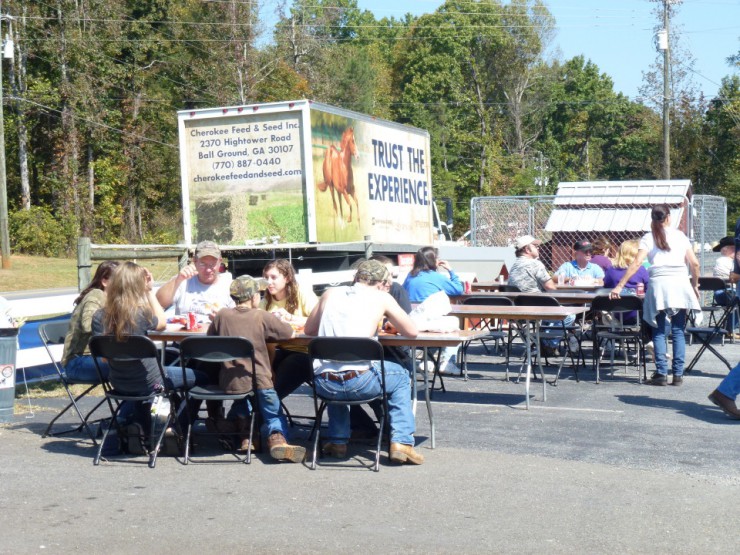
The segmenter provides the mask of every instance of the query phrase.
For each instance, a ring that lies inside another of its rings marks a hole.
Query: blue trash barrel
[[[18,328],[0,328],[0,422],[10,422],[13,420],[15,390],[15,380],[16,360]]]

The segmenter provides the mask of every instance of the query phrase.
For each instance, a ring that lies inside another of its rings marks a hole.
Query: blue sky
[[[653,29],[657,22],[651,12],[657,4],[648,0],[549,0],[547,4],[556,21],[557,33],[553,42],[553,55],[564,60],[582,54],[613,79],[616,89],[633,99],[638,96],[638,88],[642,81],[642,72],[649,70],[657,55],[653,45]],[[740,50],[740,0],[684,0],[678,7],[678,13],[671,23],[679,32],[683,48],[689,51],[695,59],[693,82],[709,99],[715,96],[722,78],[738,70],[729,67],[725,60]],[[370,10],[379,18],[385,16],[400,18],[408,12],[418,15],[432,12],[442,4],[442,0],[358,0],[359,7]]]

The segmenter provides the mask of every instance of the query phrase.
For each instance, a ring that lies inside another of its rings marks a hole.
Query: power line
[[[142,141],[156,144],[174,149],[178,149],[177,145],[166,143],[141,135],[120,129],[114,127],[106,124],[85,118],[73,113],[72,116],[75,120],[81,121],[91,125],[101,127],[117,133],[135,138]],[[6,98],[16,101],[23,102],[36,106],[53,113],[57,114],[60,118],[62,114],[61,110],[24,98],[15,96],[10,96]]]

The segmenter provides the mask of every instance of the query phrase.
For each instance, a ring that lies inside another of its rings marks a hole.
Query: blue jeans
[[[264,437],[268,437],[273,433],[278,432],[287,438],[289,437],[287,422],[281,407],[279,396],[274,388],[260,389],[255,390],[256,403],[258,408],[263,422],[260,428],[260,432]],[[246,399],[242,401],[235,401],[228,413],[228,418],[240,417],[245,418],[251,413],[249,403]]]
[[[717,389],[723,394],[731,399],[735,400],[740,392],[740,364],[737,364],[721,382]]]
[[[575,320],[576,316],[572,314],[565,317],[564,321],[557,321],[543,320],[541,323],[541,328],[552,328],[560,330],[564,326],[566,327],[572,325]],[[542,339],[541,342],[544,345],[552,347],[556,349],[561,339]]]
[[[677,312],[670,320],[670,331],[673,344],[672,347],[673,351],[672,370],[674,376],[682,376],[684,371],[685,357],[685,340],[684,331],[686,315],[686,310],[682,309]],[[666,354],[667,350],[666,331],[666,315],[665,311],[660,311],[656,317],[657,327],[652,329],[654,345],[655,359],[656,369],[658,373],[664,376],[668,374],[668,368]]]
[[[88,355],[81,355],[71,359],[63,370],[69,381],[76,383],[87,383],[91,384],[101,382],[92,356]],[[106,362],[100,361],[101,371],[106,380],[109,373],[109,367]]]
[[[386,388],[388,403],[391,442],[414,446],[415,419],[412,410],[411,385],[408,371],[398,364],[387,360],[385,366]],[[380,364],[373,361],[371,370],[345,382],[337,382],[329,380],[318,374],[315,377],[316,390],[321,396],[334,401],[350,401],[373,397],[381,394]],[[327,409],[329,421],[328,426],[328,434],[333,443],[346,444],[350,436],[350,413],[348,405],[329,405]]]

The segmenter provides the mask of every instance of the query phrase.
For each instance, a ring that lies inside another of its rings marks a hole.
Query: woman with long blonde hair
[[[154,293],[152,275],[147,269],[133,262],[124,262],[115,269],[108,284],[105,306],[94,314],[92,329],[94,335],[108,334],[113,335],[120,341],[125,341],[126,335],[145,335],[150,330],[163,330],[166,326],[166,316]],[[109,379],[115,389],[125,393],[138,394],[148,393],[162,389],[161,378],[156,359],[146,359],[140,362],[111,364]],[[207,374],[187,369],[187,384],[183,383],[182,369],[178,366],[166,366],[165,371],[165,378],[170,389],[175,389],[208,383]]]

